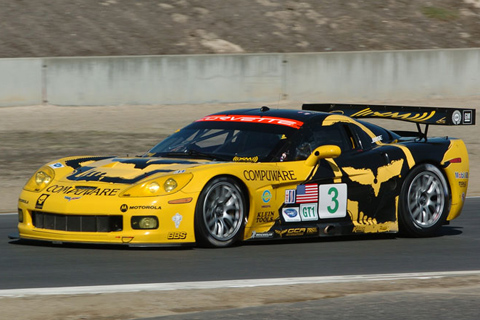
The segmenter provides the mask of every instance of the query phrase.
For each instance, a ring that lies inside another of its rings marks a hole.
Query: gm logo
[[[271,200],[272,196],[271,192],[269,190],[265,190],[262,195],[262,198],[263,202],[267,203]]]

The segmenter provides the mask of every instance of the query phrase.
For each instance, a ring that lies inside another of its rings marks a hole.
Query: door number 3
[[[319,214],[320,218],[340,218],[346,216],[347,202],[347,184],[330,184],[328,185],[320,185],[319,192]]]

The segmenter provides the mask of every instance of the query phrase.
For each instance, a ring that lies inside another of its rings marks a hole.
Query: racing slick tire
[[[247,206],[244,193],[236,181],[228,177],[218,177],[211,180],[204,188],[200,194],[199,199],[196,205],[195,216],[195,232],[198,245],[206,247],[227,247],[232,245],[239,241],[243,234],[245,226],[245,218],[247,210]]]
[[[445,223],[449,211],[450,203],[450,198],[448,186],[445,178],[441,171],[435,166],[430,164],[421,164],[413,169],[407,176],[402,186],[400,197],[399,210],[399,228],[401,233],[407,236],[416,237],[424,237],[433,236],[438,229]]]

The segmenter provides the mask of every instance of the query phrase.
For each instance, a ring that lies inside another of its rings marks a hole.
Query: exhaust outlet
[[[324,233],[326,234],[330,234],[335,232],[335,226],[331,225],[329,225],[324,228]]]

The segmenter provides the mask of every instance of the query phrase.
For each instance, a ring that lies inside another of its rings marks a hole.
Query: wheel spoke
[[[216,231],[216,235],[220,236],[224,235],[224,225],[222,221],[222,220],[218,219],[220,220],[217,220],[217,222],[216,227],[217,225]]]
[[[426,193],[432,196],[435,195],[437,195],[438,191],[438,182],[437,180],[433,180],[429,186],[429,187],[426,191]]]
[[[235,226],[235,222],[233,217],[227,214],[226,213],[223,217],[223,223],[224,221],[225,225],[228,225],[228,228],[233,228]]]
[[[422,208],[420,206],[416,206],[415,210],[411,214],[414,219],[417,220],[419,219],[420,215],[422,212]]]
[[[425,207],[423,211],[421,212],[423,213],[422,216],[422,220],[420,222],[425,224],[429,222],[430,220],[431,215],[430,211],[428,207]]]

